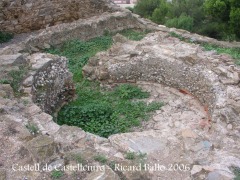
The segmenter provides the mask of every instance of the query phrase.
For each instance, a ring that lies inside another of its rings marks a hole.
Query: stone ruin
[[[87,0],[83,1],[1,1],[0,22],[2,30],[19,33],[38,30],[27,34],[17,36],[11,42],[0,45],[0,73],[1,79],[8,79],[8,73],[23,67],[27,67],[27,74],[21,82],[19,91],[25,95],[19,98],[15,97],[12,88],[9,84],[0,84],[0,176],[0,180],[25,179],[51,179],[50,172],[28,171],[14,171],[12,167],[18,167],[22,165],[38,163],[42,166],[46,164],[50,167],[58,165],[63,166],[76,163],[71,157],[80,154],[87,159],[90,165],[101,165],[93,160],[94,155],[100,153],[125,166],[133,166],[135,162],[124,159],[124,153],[129,151],[147,153],[146,164],[175,165],[189,165],[189,171],[158,171],[150,170],[142,172],[136,171],[113,171],[108,165],[104,165],[105,171],[95,172],[82,172],[76,176],[88,180],[97,179],[182,179],[234,179],[231,167],[240,167],[240,85],[240,68],[234,64],[234,59],[227,55],[204,51],[199,44],[191,44],[170,36],[169,32],[174,32],[197,43],[208,43],[225,47],[240,47],[239,42],[231,43],[219,41],[177,29],[160,26],[116,6],[108,1]],[[114,44],[108,51],[99,53],[89,60],[88,64],[83,68],[83,74],[91,80],[97,80],[104,84],[129,82],[137,84],[151,93],[149,102],[155,99],[166,100],[167,104],[153,115],[152,119],[134,132],[113,135],[106,139],[84,131],[79,128],[64,125],[60,126],[53,121],[52,113],[74,98],[75,92],[72,76],[67,67],[67,58],[44,53],[44,49],[60,45],[66,41],[76,39],[86,40],[103,35],[106,31],[117,32],[125,29],[151,30],[153,33],[148,34],[143,40],[137,42],[131,41],[118,34],[114,38]],[[64,175],[63,179],[76,179],[70,171]],[[37,126],[39,132],[31,131],[27,128],[33,124]]]

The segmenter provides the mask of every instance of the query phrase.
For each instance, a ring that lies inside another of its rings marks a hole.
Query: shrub
[[[187,30],[188,31],[192,31],[193,29],[193,18],[184,14],[183,14],[178,18],[174,18],[167,21],[165,25],[168,27],[175,27],[181,29]]]
[[[158,7],[159,7],[160,1],[158,0],[139,0],[137,4],[135,5],[134,9],[134,13],[138,14],[143,17],[147,18],[151,17],[154,10]]]
[[[13,34],[5,32],[0,31],[0,43],[4,43],[9,41],[13,38]]]
[[[169,6],[167,2],[164,0],[160,0],[159,3],[159,5],[153,12],[150,19],[154,22],[160,24],[164,24],[166,20],[166,16],[167,16],[169,10]]]
[[[207,36],[217,39],[222,39],[223,35],[223,33],[225,30],[225,25],[223,23],[215,22],[205,22],[201,27],[196,30],[197,33]]]

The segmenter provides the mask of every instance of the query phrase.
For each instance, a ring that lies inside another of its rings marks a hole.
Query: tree
[[[207,14],[211,16],[213,19],[213,20],[225,23],[227,25],[228,29],[228,33],[235,33],[240,39],[240,1],[238,0],[206,0],[204,4],[204,8]]]
[[[159,7],[160,1],[158,0],[139,0],[135,7],[134,8],[134,13],[138,14],[143,17],[148,18],[149,18],[153,15],[152,14],[157,7]]]
[[[152,16],[150,19],[154,22],[160,24],[164,24],[166,20],[166,17],[169,11],[169,4],[164,0],[159,0],[159,6],[153,11]]]
[[[229,20],[230,8],[230,4],[229,0],[206,0],[204,4],[204,9],[206,13],[216,19],[218,19],[224,22],[230,21]]]

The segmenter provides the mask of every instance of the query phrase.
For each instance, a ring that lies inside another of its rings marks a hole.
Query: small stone
[[[40,107],[38,107],[38,106],[34,104],[34,105],[31,106],[26,108],[25,112],[27,115],[32,117],[33,116],[40,113],[41,111]]]
[[[30,76],[23,81],[23,86],[29,87],[32,86],[33,82],[33,76]]]
[[[119,158],[121,159],[124,159],[124,157],[122,153],[120,152],[117,153],[113,156]]]
[[[199,165],[194,165],[191,171],[191,175],[194,175],[202,171],[203,167]]]
[[[48,163],[48,167],[50,167],[50,169],[54,169],[59,168],[63,166],[64,166],[64,159],[58,159],[54,161],[49,164]]]
[[[31,154],[31,156],[35,162],[41,163],[42,162],[47,162],[51,157],[52,156],[57,152],[57,145],[54,141],[53,139],[48,136],[39,136],[35,138],[28,142],[27,141],[26,147]]]
[[[227,127],[227,129],[232,130],[233,128],[232,124],[228,124]]]
[[[52,47],[48,44],[46,43],[45,43],[43,45],[45,49],[48,49]]]
[[[197,134],[190,129],[184,129],[182,132],[182,137],[185,138],[196,138],[197,136]]]
[[[177,121],[174,123],[175,127],[180,127],[180,121]]]

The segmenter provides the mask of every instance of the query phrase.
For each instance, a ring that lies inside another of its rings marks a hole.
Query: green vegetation
[[[136,156],[135,152],[127,152],[125,156],[126,159],[130,160],[134,160],[136,157]]]
[[[0,84],[10,84],[11,83],[10,80],[6,79],[1,79],[0,82]]]
[[[210,51],[214,50],[215,51],[219,54],[222,53],[229,54],[233,58],[235,59],[235,63],[238,65],[240,65],[240,48],[225,48],[214,45],[208,44],[201,44],[201,45],[206,51]],[[188,42],[189,43],[193,43],[190,39],[182,37],[181,35],[177,34],[174,32],[170,32],[169,35],[173,37],[175,37],[182,41]]]
[[[10,82],[11,87],[12,87],[14,92],[16,96],[20,96],[22,94],[19,91],[20,84],[27,72],[27,68],[22,66],[21,67],[20,65],[19,70],[13,70],[9,72],[9,76],[11,77],[11,80],[7,82]]]
[[[60,179],[64,174],[62,171],[54,170],[51,172],[51,178],[55,180],[56,179]]]
[[[141,162],[146,158],[146,153],[144,153],[138,152],[140,153],[132,152],[128,152],[125,154],[125,158],[129,160],[137,160]]]
[[[146,119],[149,112],[159,109],[162,105],[162,103],[152,103],[148,105],[141,101],[132,101],[134,93],[138,98],[146,97],[146,93],[139,90],[136,86],[124,85],[124,84],[119,86],[112,91],[107,91],[101,90],[96,82],[90,82],[86,80],[83,80],[81,85],[77,85],[78,99],[70,103],[62,108],[58,115],[58,123],[72,125],[81,127],[82,129],[104,137],[107,137],[112,134],[129,131],[131,127],[140,125],[141,120]],[[127,91],[125,87],[125,86],[128,86]],[[139,93],[135,94],[137,90]]]
[[[236,167],[235,168],[234,166],[233,171],[236,177],[235,176],[234,180],[240,180],[240,168]]]
[[[32,135],[35,135],[39,133],[39,127],[38,129],[37,125],[30,123],[29,122],[26,126],[26,127]]]
[[[4,43],[9,41],[13,38],[13,34],[5,32],[0,31],[0,43]]]
[[[151,20],[159,24],[164,24],[169,27],[174,27],[186,30],[218,39],[231,41],[240,39],[240,5],[239,0],[176,0],[172,0],[172,2],[165,0],[139,0],[136,6],[134,7],[133,12]]]
[[[208,44],[202,44],[202,45],[205,49],[206,50],[211,51],[209,50],[214,50],[218,53],[223,53],[231,55],[235,60],[236,58],[236,64],[239,65],[240,65],[240,48],[224,48]]]
[[[105,164],[107,162],[107,158],[103,155],[97,154],[99,155],[94,156],[94,160],[99,162],[103,164]]]
[[[138,100],[149,97],[149,93],[143,91],[136,86],[128,84],[122,84],[110,90],[106,90],[100,87],[99,83],[89,81],[82,76],[82,68],[87,62],[90,57],[94,56],[97,52],[106,50],[112,45],[112,38],[107,32],[104,36],[92,39],[85,42],[77,40],[66,42],[63,46],[58,49],[53,48],[48,51],[51,53],[66,56],[69,60],[69,68],[73,74],[73,78],[76,85],[76,92],[79,97],[75,100],[64,106],[58,114],[57,123],[61,125],[63,124],[72,125],[80,127],[84,130],[104,137],[107,137],[113,134],[130,131],[132,127],[140,125],[142,120],[147,120],[150,112],[159,109],[164,104],[160,103],[151,103],[147,105],[145,102]],[[130,30],[119,32],[131,39],[138,39],[143,38],[143,33]]]
[[[145,37],[150,31],[144,30],[146,31],[135,31],[127,29],[128,30],[124,30],[120,32],[120,34],[126,37],[131,40],[135,41],[139,41]]]
[[[73,158],[78,164],[85,164],[86,162],[86,161],[82,156],[81,154],[75,154],[74,153]]]

